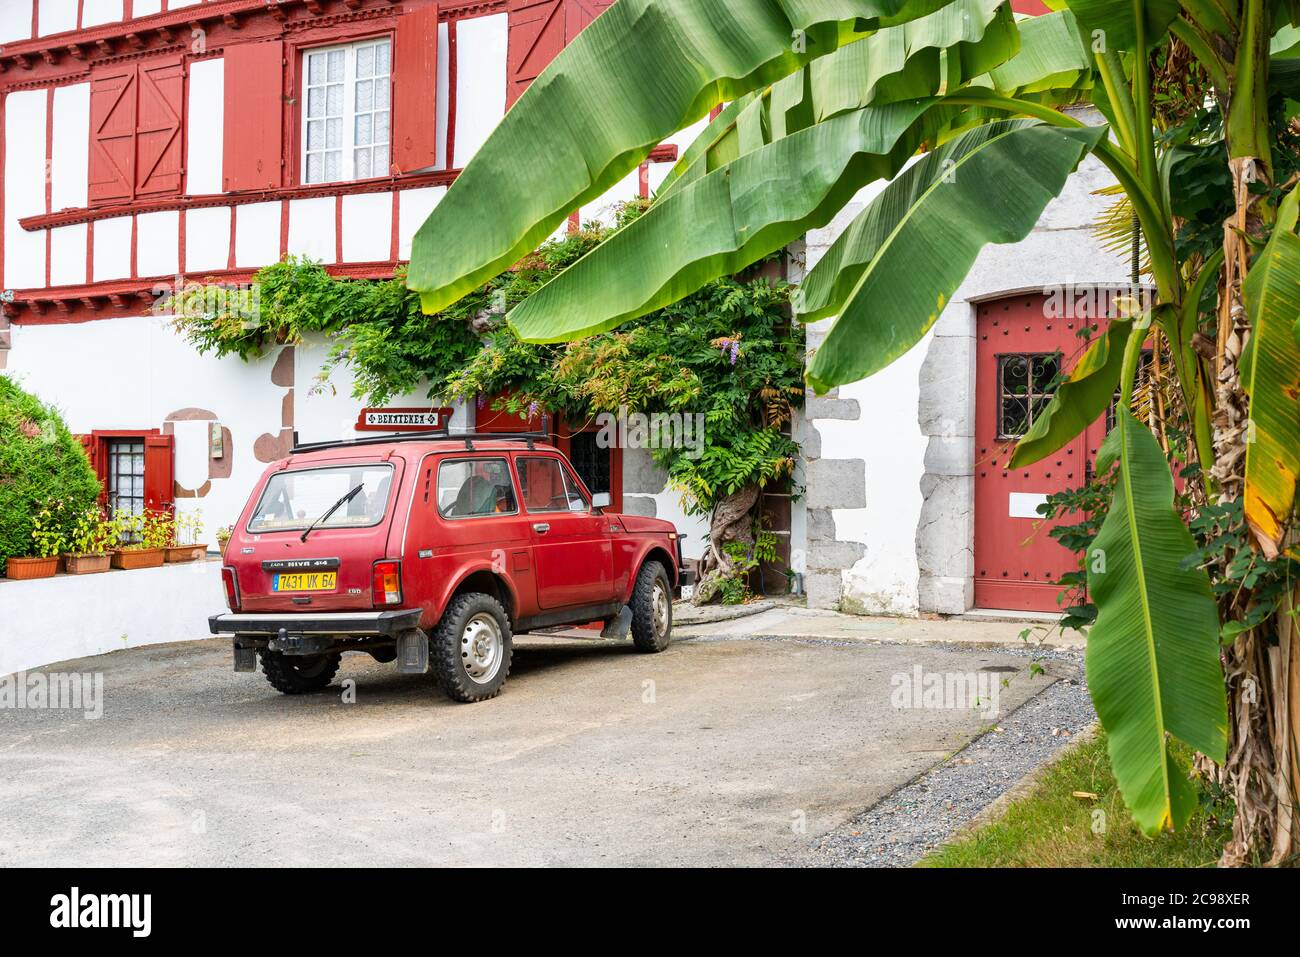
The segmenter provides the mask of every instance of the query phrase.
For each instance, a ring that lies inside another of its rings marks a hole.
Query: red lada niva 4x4
[[[229,612],[210,618],[211,633],[233,635],[235,671],[254,671],[258,657],[271,685],[289,695],[327,687],[345,651],[365,652],[406,672],[431,672],[455,701],[479,701],[498,695],[510,671],[513,634],[553,626],[604,622],[606,637],[630,636],[638,651],[661,652],[671,641],[673,596],[684,582],[679,536],[671,522],[608,512],[609,495],[591,495],[563,455],[537,435],[430,434],[297,446],[289,457],[270,466],[257,484],[226,546],[222,574]]]

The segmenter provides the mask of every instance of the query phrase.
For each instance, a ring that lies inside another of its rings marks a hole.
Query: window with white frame
[[[302,182],[309,184],[352,180],[389,175],[391,66],[391,40],[384,38],[305,51],[305,107],[303,111]]]

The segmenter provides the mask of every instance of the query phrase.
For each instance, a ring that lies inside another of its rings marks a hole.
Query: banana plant
[[[1279,127],[1295,115],[1300,6],[1291,0],[1054,0],[1047,15],[1021,19],[996,0],[618,0],[545,69],[475,156],[417,234],[408,281],[428,311],[438,311],[512,264],[553,232],[572,210],[602,195],[646,158],[660,140],[725,106],[682,154],[650,209],[515,308],[506,318],[526,341],[564,341],[612,328],[769,256],[809,229],[824,225],[863,185],[887,180],[803,281],[794,303],[799,320],[836,319],[808,366],[808,383],[818,392],[873,374],[924,337],[985,245],[1022,240],[1083,158],[1091,154],[1110,171],[1131,210],[1155,290],[1154,302],[1110,326],[1083,355],[1014,454],[1017,465],[1041,459],[1075,437],[1105,410],[1115,392],[1133,396],[1142,344],[1157,329],[1171,360],[1204,498],[1243,495],[1247,519],[1264,554],[1286,547],[1300,466],[1300,258],[1295,191],[1279,208],[1273,183]],[[1089,577],[1099,615],[1088,644],[1087,671],[1121,791],[1137,822],[1149,832],[1181,825],[1192,811],[1186,772],[1175,763],[1168,740],[1174,736],[1218,763],[1245,795],[1261,777],[1228,750],[1251,706],[1226,705],[1216,606],[1207,572],[1186,562],[1193,549],[1164,450],[1122,403],[1102,461],[1116,470],[1116,491],[1096,546],[1104,557]],[[1221,251],[1189,256],[1180,246],[1172,156],[1159,142],[1151,63],[1175,45],[1209,81],[1204,98],[1219,110],[1235,206]],[[1273,822],[1239,825],[1269,833],[1289,795],[1269,792]],[[1297,731],[1275,726],[1273,746],[1280,755]],[[1093,106],[1105,122],[1088,124],[1070,106]],[[1271,708],[1289,694],[1284,684],[1266,688]],[[1250,428],[1227,428],[1246,409]]]

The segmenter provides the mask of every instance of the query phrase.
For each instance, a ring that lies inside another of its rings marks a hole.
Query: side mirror
[[[612,501],[610,493],[606,492],[594,493],[592,497],[592,509],[606,508],[610,506]]]

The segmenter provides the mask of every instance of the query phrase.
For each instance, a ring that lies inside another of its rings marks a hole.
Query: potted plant
[[[165,560],[165,547],[171,541],[172,530],[171,517],[163,513],[148,511],[140,514],[119,516],[119,544],[113,555],[112,567],[128,570],[161,566]]]
[[[65,529],[64,502],[48,501],[33,518],[31,536],[34,548],[32,556],[10,557],[5,568],[7,577],[14,580],[27,580],[51,577],[59,571],[60,556],[66,542]]]
[[[233,525],[226,525],[217,529],[215,535],[219,551],[223,554],[229,541],[233,534]]]
[[[166,550],[166,561],[170,563],[197,560],[207,553],[207,543],[197,543],[203,528],[201,512],[197,510],[192,513],[175,516],[173,522],[173,534],[171,543]]]
[[[113,549],[119,538],[117,523],[107,518],[101,507],[95,506],[85,510],[77,519],[69,538],[69,551],[63,556],[66,571],[70,574],[88,574],[106,571],[110,567]]]

